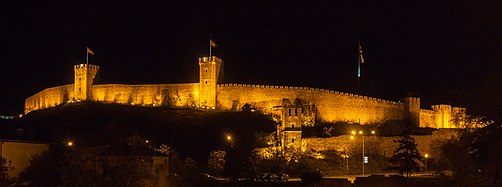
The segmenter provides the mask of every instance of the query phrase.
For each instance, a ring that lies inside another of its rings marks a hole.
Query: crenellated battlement
[[[74,65],[74,69],[77,70],[82,69],[86,69],[86,68],[94,70],[99,70],[99,66],[98,65],[86,64],[76,64],[78,65]]]
[[[318,88],[308,87],[283,86],[263,85],[245,84],[228,83],[224,84],[219,84],[216,86],[221,87],[245,87],[258,88],[279,89],[291,90],[306,91],[313,91],[319,93],[335,94],[345,96],[364,99],[366,100],[385,103],[396,105],[401,105],[403,104],[399,101],[391,101],[378,98],[376,98],[368,96],[349,93],[331,90]]]
[[[198,62],[200,63],[211,62],[218,63],[222,63],[223,61],[223,60],[215,56],[211,56],[213,57],[204,57],[198,58]]]
[[[439,105],[434,105],[430,106],[434,109],[432,110],[451,110],[452,106],[451,108],[451,105],[443,104],[437,104]]]
[[[343,122],[365,124],[381,124],[388,120],[397,121],[409,121],[414,125],[429,124],[429,127],[440,128],[451,128],[456,126],[448,122],[454,114],[465,114],[465,108],[453,107],[444,104],[431,106],[433,110],[420,109],[420,97],[407,97],[400,101],[392,101],[363,95],[312,87],[245,84],[219,84],[223,77],[223,60],[215,56],[198,58],[199,68],[199,83],[166,84],[108,84],[96,85],[94,80],[99,70],[99,66],[90,64],[80,64],[74,65],[75,78],[73,84],[46,89],[26,99],[25,108],[26,112],[54,106],[62,103],[87,100],[108,103],[117,103],[143,106],[190,107],[195,107],[225,110],[240,110],[245,104],[249,104],[254,108],[266,113],[274,114],[282,104],[283,99],[295,100],[299,99],[307,105],[315,107],[316,119],[328,122]]]

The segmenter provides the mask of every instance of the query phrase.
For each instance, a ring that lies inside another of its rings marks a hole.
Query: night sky
[[[0,1],[0,114],[13,114],[22,113],[26,98],[46,88],[73,83],[73,65],[85,62],[85,47],[89,46],[97,55],[90,57],[90,63],[100,65],[100,83],[177,83],[198,81],[198,67],[197,58],[208,55],[209,37],[219,45],[212,53],[225,61],[224,82],[275,85],[304,86],[358,93],[391,100],[398,100],[408,92],[421,97],[424,105],[435,103],[463,104],[457,98],[493,76],[499,76],[502,71],[502,5],[500,1],[399,1],[391,2],[369,1],[250,1],[230,0],[194,2],[184,1],[164,1],[160,3],[145,3],[141,1],[124,1],[109,3],[98,1],[71,1]],[[361,40],[365,61],[362,71],[363,79],[356,81],[358,41]]]

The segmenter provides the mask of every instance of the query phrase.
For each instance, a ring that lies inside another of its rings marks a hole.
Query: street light
[[[364,132],[361,130],[357,133],[362,136],[362,174],[364,177],[365,173],[365,139]],[[372,135],[375,135],[376,133],[373,129],[371,132]],[[350,132],[354,135],[356,134],[356,131],[354,131]],[[351,139],[353,139],[353,136],[351,136]]]
[[[364,151],[365,145],[365,138],[361,130],[360,132],[359,130],[359,134],[362,135],[362,143],[363,141],[362,150],[362,174],[364,177],[365,171],[365,167],[364,167],[365,165],[364,161],[365,157],[365,149]]]
[[[427,162],[429,155],[427,154],[424,155],[425,159],[425,174],[427,174],[427,169],[428,163]]]
[[[347,150],[348,148],[345,149],[345,154],[342,156],[345,158],[346,166],[346,170],[347,176],[350,174],[349,169],[349,164],[348,160],[349,156],[347,152]],[[352,135],[350,137],[351,142],[354,138],[354,136]],[[352,134],[356,134],[355,133],[355,132],[354,130]]]
[[[346,167],[346,171],[348,177],[349,174],[349,165],[348,161],[349,155],[347,153],[347,152],[343,155],[342,155],[344,159],[345,157]]]
[[[233,144],[232,137],[229,135],[227,135],[226,138],[229,143],[230,143],[231,147],[232,148],[233,148]]]

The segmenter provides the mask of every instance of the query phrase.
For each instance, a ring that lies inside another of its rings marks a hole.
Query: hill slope
[[[111,104],[93,103],[72,103],[30,113],[21,118],[15,119],[0,128],[2,138],[19,139],[56,142],[63,142],[70,140],[81,146],[92,146],[111,145],[123,141],[132,136],[139,136],[149,140],[153,146],[164,144],[173,146],[186,156],[199,157],[205,157],[210,150],[229,146],[224,137],[228,134],[232,135],[235,146],[244,148],[256,146],[256,134],[261,132],[270,133],[275,130],[274,123],[270,117],[256,113],[248,112],[238,112],[204,111],[192,109],[151,108]]]

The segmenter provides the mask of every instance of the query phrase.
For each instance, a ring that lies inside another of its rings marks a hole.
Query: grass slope
[[[184,155],[202,159],[207,157],[208,152],[214,149],[222,149],[229,145],[225,138],[226,134],[232,134],[234,145],[243,148],[250,148],[256,145],[256,133],[272,133],[275,129],[274,123],[270,117],[256,113],[248,112],[237,112],[205,111],[190,109],[148,108],[144,107],[97,103],[74,103],[61,105],[57,107],[32,112],[21,118],[16,119],[0,127],[0,134],[3,138],[58,142],[63,142],[67,140],[73,140],[79,146],[92,146],[111,145],[115,143],[124,141],[128,138],[135,135],[148,139],[154,145],[166,144],[173,146]],[[23,130],[22,134],[19,129]]]

